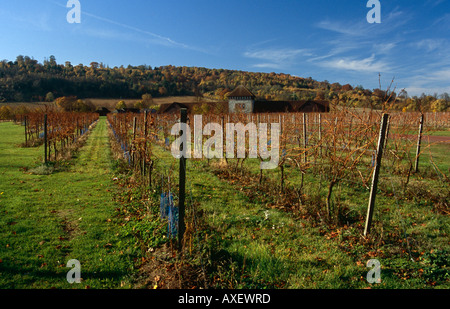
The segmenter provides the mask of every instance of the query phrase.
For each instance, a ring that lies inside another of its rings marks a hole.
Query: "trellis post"
[[[183,137],[184,141],[180,145],[180,151],[179,176],[179,226],[178,231],[179,235],[178,238],[179,242],[178,246],[180,251],[182,251],[183,245],[183,240],[185,229],[185,194],[186,172],[186,159],[185,154],[187,151],[187,135],[186,137],[187,132],[186,128],[187,118],[187,109],[183,107],[180,111],[181,115],[180,121],[182,125],[183,131]]]
[[[28,143],[27,132],[27,117],[25,114],[24,118],[25,134],[25,145],[26,147]]]
[[[387,114],[383,114],[382,117],[379,135],[377,149],[377,153],[375,165],[370,192],[369,202],[367,212],[366,220],[365,224],[364,237],[366,237],[370,231],[370,230],[375,202],[376,193],[381,162],[384,143],[384,140],[386,136],[386,132],[387,122],[389,115]]]
[[[303,137],[304,155],[304,162],[307,163],[307,127],[306,120],[307,122],[307,117],[305,113],[303,113]]]
[[[45,114],[44,117],[44,162],[46,165],[48,161],[47,158],[47,148],[48,144],[47,129],[47,114]]]
[[[415,171],[417,174],[419,167],[419,160],[421,145],[421,141],[423,130],[424,118],[424,114],[421,114],[419,127],[419,131],[418,135],[416,152],[415,165]]]

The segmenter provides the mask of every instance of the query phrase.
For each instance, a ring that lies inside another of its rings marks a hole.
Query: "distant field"
[[[118,101],[122,100],[126,102],[127,106],[131,107],[140,99],[90,99],[95,106],[100,107],[106,107],[113,110]],[[181,103],[191,103],[196,102],[197,98],[194,96],[170,96],[172,97],[153,98],[154,104],[158,105],[176,102]],[[211,100],[205,98],[204,100],[211,101]]]
[[[128,107],[133,107],[134,105],[140,99],[128,99],[124,98],[106,99],[91,98],[90,101],[97,107],[105,107],[111,110],[113,110],[118,102],[122,100],[126,103]],[[196,102],[196,96],[170,96],[172,97],[153,98],[154,104],[160,105],[163,104],[176,102],[183,103],[187,103]],[[4,105],[17,106],[25,106],[29,107],[38,106],[50,105],[53,103],[45,102],[32,102],[34,103],[26,102],[19,102],[15,103],[0,103],[0,107]],[[209,99],[203,98],[207,101],[212,101]]]

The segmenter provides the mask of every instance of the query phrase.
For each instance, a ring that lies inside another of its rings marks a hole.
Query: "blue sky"
[[[314,1],[290,0],[157,0],[130,0],[126,1],[96,0],[81,0],[81,24],[69,24],[65,18],[70,9],[66,7],[67,0],[0,0],[0,59],[15,60],[17,55],[29,56],[41,62],[53,54],[59,64],[69,60],[74,66],[80,63],[87,65],[93,61],[102,62],[109,67],[146,64],[153,67],[162,65],[193,66],[242,70],[246,71],[286,73],[302,77],[311,77],[319,81],[325,80],[373,89],[379,87],[379,72],[381,76],[381,88],[386,89],[393,78],[397,92],[404,88],[411,95],[450,92],[450,0],[425,0],[421,1],[381,0],[381,24],[369,24],[365,18],[371,8],[366,8],[367,0]]]

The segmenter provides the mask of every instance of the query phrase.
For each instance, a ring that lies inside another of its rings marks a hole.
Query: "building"
[[[240,85],[233,90],[233,91],[228,94],[228,113],[253,113],[255,106],[255,100],[256,96],[250,91],[245,87]]]
[[[321,113],[330,111],[329,101],[323,100],[308,100],[286,101],[276,101],[256,100],[256,96],[244,86],[240,85],[228,94],[228,101],[216,102],[180,103],[175,102],[170,104],[161,104],[159,112],[162,113],[176,113],[182,108],[187,108],[188,113],[195,113],[202,107],[208,104],[210,112],[219,110],[224,113],[272,113],[295,112],[302,112],[306,113],[313,112],[317,112]]]
[[[111,112],[108,108],[104,107],[101,107],[97,109],[96,112],[97,114],[98,112],[99,116],[105,116]]]
[[[330,111],[329,102],[325,100],[299,100],[295,101],[255,101],[254,106],[253,113],[269,113],[292,112],[300,112],[307,113],[316,112],[321,113]]]

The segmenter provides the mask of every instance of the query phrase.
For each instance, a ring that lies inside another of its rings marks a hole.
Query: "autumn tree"
[[[143,108],[147,108],[151,106],[152,104],[153,106],[153,99],[151,95],[147,93],[142,95],[142,102]]]
[[[53,102],[55,100],[54,95],[52,92],[48,92],[46,95],[45,100],[47,102]]]
[[[78,99],[76,96],[63,96],[65,97],[60,97],[55,100],[56,105],[66,111],[70,111],[74,110],[74,106]]]
[[[449,101],[443,100],[444,99],[440,99],[433,101],[431,104],[431,110],[437,112],[443,112],[449,109],[450,105]]]
[[[0,108],[0,120],[8,120],[12,118],[13,114],[13,113],[10,107],[8,106],[3,106],[1,107]]]
[[[124,109],[127,107],[125,101],[122,100],[118,102],[115,107],[117,109],[115,110]]]

